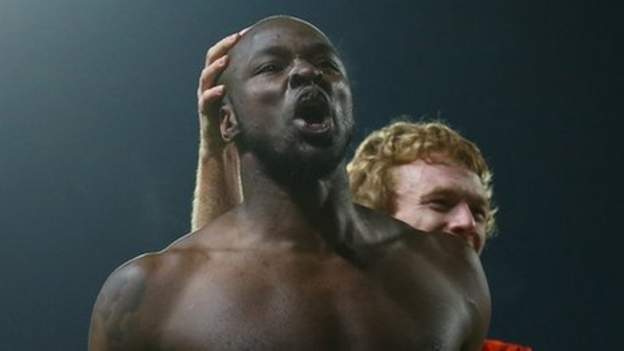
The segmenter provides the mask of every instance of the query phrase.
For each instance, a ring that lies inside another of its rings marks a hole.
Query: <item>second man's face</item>
[[[458,164],[438,158],[430,162],[422,160],[417,160],[411,163],[395,167],[391,170],[395,186],[394,192],[395,206],[395,212],[393,216],[417,229],[428,232],[443,232],[461,237],[480,254],[486,241],[486,227],[489,208],[486,191],[477,174]]]

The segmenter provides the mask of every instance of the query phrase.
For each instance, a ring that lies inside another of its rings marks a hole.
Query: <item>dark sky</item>
[[[622,116],[616,85],[622,92],[622,75],[616,74],[616,10],[590,2],[464,1],[247,1],[46,1],[4,0],[0,2],[0,222],[2,230],[0,273],[5,278],[0,291],[0,350],[85,350],[90,314],[98,290],[109,273],[122,262],[145,251],[158,250],[188,231],[196,159],[197,139],[195,88],[206,49],[218,39],[271,14],[294,14],[315,23],[329,35],[342,52],[351,74],[359,129],[356,140],[400,115],[440,115],[481,146],[494,170],[496,199],[499,206],[500,235],[489,243],[482,257],[492,292],[494,310],[490,335],[534,346],[536,350],[615,350],[616,330],[621,329],[621,297],[622,217]]]

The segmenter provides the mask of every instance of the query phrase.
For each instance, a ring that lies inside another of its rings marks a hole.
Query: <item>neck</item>
[[[301,177],[277,177],[268,172],[266,168],[254,155],[248,153],[241,156],[241,181],[245,200],[239,210],[240,218],[245,225],[245,235],[258,236],[254,242],[285,244],[292,247],[316,250],[332,250],[342,245],[348,244],[352,241],[355,210],[351,200],[345,171],[342,163],[327,177],[316,179],[301,179]]]

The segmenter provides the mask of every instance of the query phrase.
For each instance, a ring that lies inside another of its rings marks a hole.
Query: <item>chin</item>
[[[302,146],[291,149],[285,157],[281,158],[280,163],[282,172],[287,173],[291,181],[300,182],[312,181],[326,178],[334,174],[337,169],[344,159],[346,148],[341,148],[337,149],[335,146],[323,148],[312,147],[308,145],[302,145]]]
[[[254,154],[261,162],[267,166],[267,171],[282,182],[307,182],[325,178],[333,174],[344,159],[352,133],[344,133],[351,130],[342,126],[333,131],[329,137],[319,138],[308,138],[295,130],[290,130],[283,133],[281,138],[269,137],[257,137],[252,133],[246,133],[238,140],[243,149]]]
[[[327,178],[333,175],[343,162],[346,151],[346,146],[333,144],[328,146],[321,147],[304,143],[300,143],[289,148],[282,153],[275,153],[268,157],[262,159],[269,166],[272,173],[277,178],[286,183],[296,183],[300,184],[313,182]]]
[[[296,163],[299,163],[302,168],[309,169],[308,173],[320,178],[326,177],[333,173],[339,165],[343,163],[350,140],[350,133],[347,135],[335,135],[331,143],[321,146],[306,144],[308,145],[302,145],[302,149],[299,156],[295,157]]]
[[[336,170],[343,162],[343,157],[329,158],[331,157],[321,157],[323,158],[309,160],[309,162],[298,170],[296,170],[303,179],[313,180],[326,178],[334,174]]]

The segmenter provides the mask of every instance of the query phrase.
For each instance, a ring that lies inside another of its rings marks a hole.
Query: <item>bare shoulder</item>
[[[366,207],[354,204],[359,219],[362,226],[360,241],[366,245],[373,245],[378,246],[382,244],[399,240],[408,232],[413,231],[407,224],[397,220],[392,217],[378,211],[370,209]],[[418,232],[417,235],[422,233]]]
[[[444,233],[427,233],[416,230],[404,223],[390,218],[390,220],[383,224],[379,230],[387,230],[388,238],[378,245],[381,254],[385,259],[405,266],[422,267],[432,274],[439,274],[472,303],[484,307],[489,314],[489,290],[479,256],[465,241],[457,237]]]
[[[188,271],[185,267],[189,267],[196,255],[188,250],[173,248],[169,248],[161,252],[145,254],[137,257],[123,264],[111,273],[100,290],[93,309],[89,337],[89,350],[93,351],[116,350],[136,350],[149,349],[148,341],[158,329],[159,323],[166,317],[168,301],[173,301],[174,291],[170,288],[180,280],[184,278]]]
[[[146,288],[157,259],[150,254],[146,254],[129,261],[117,268],[108,278],[101,289],[96,301],[92,314],[89,341],[89,349],[93,351],[132,349],[142,349],[140,338],[140,319],[139,310],[145,295]]]
[[[434,266],[445,268],[444,272],[462,274],[468,272],[479,275],[483,274],[480,260],[476,252],[461,239],[445,233],[427,233],[417,230],[398,220],[379,212],[358,206],[360,217],[365,224],[366,231],[363,241],[368,245],[376,247],[381,254],[395,255],[401,253],[398,257],[404,257],[409,260],[417,258],[428,261]]]
[[[417,231],[409,230],[401,238],[388,245],[383,256],[388,257],[389,267],[400,268],[404,275],[410,276],[415,285],[426,284],[426,290],[432,291],[439,298],[444,298],[444,305],[453,306],[453,317],[457,324],[457,331],[462,335],[461,339],[462,350],[479,350],[488,330],[491,316],[491,301],[488,284],[479,258],[475,251],[461,239],[444,233],[422,233]]]
[[[438,270],[445,280],[449,282],[448,288],[454,290],[457,301],[461,307],[465,328],[462,350],[479,350],[488,330],[491,316],[491,299],[486,277],[478,254],[464,240],[446,233],[427,233],[420,241],[415,241],[412,236],[406,236],[405,242],[411,251],[418,251],[434,269]]]
[[[479,258],[475,251],[461,239],[445,233],[426,233],[416,230],[404,223],[371,210],[364,210],[362,213],[370,231],[369,237],[378,238],[370,243],[374,248],[375,265],[385,280],[392,280],[395,276],[400,282],[396,286],[424,286],[425,290],[438,291],[434,294],[439,297],[446,296],[446,303],[457,307],[462,313],[457,313],[456,317],[461,319],[465,335],[462,349],[471,350],[478,350],[488,328],[491,311],[491,304],[489,290],[484,272]],[[410,279],[412,283],[406,283],[406,279]],[[391,281],[388,286],[394,285]],[[402,273],[397,276],[397,271]]]

